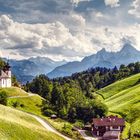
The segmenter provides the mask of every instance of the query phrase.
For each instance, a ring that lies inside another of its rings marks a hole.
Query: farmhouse
[[[92,122],[92,133],[97,136],[102,136],[103,140],[114,139],[119,139],[120,134],[123,130],[125,126],[125,120],[123,118],[119,118],[116,116],[108,116],[110,117],[102,118],[94,118]]]
[[[0,70],[0,88],[11,87],[11,72],[9,64],[7,63],[4,68]]]

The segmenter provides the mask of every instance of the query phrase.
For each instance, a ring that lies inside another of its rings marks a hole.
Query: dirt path
[[[52,132],[62,137],[66,140],[72,140],[72,139],[60,133],[51,126],[49,125],[51,124],[49,124],[41,118],[35,115],[30,115],[33,117],[41,124],[43,125],[41,126],[44,126],[47,130]]]
[[[62,137],[66,140],[72,140],[72,139],[62,134],[55,129],[49,124],[41,118],[38,116],[28,113],[28,114],[34,118],[43,126],[48,130],[46,131],[50,131]],[[7,97],[10,98],[26,98],[32,96],[39,96],[36,94],[28,93],[28,95],[26,96],[19,96]],[[46,100],[44,98],[41,99]]]
[[[28,113],[28,114],[34,118],[43,126],[48,130],[46,131],[50,131],[62,137],[66,140],[72,140],[72,139],[62,134],[55,129],[48,123],[38,116]],[[28,93],[28,95],[26,96],[18,96],[8,97],[11,98],[26,98],[32,96],[39,96],[36,94]],[[41,99],[46,100],[44,98]]]
[[[7,98],[25,98],[33,96],[39,96],[37,94],[29,93],[27,95],[23,96],[12,96]],[[41,99],[44,100],[46,100],[44,98],[40,96]]]

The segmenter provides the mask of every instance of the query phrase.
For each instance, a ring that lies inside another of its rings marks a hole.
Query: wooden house
[[[101,136],[105,139],[110,139],[108,138],[113,139],[115,136],[117,140],[117,138],[118,138],[120,134],[123,130],[125,126],[125,120],[123,118],[119,118],[116,116],[108,116],[110,117],[100,118],[94,118],[92,122],[92,133],[97,136]]]

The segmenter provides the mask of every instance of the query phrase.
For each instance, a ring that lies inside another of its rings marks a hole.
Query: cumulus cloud
[[[94,51],[89,40],[85,37],[83,33],[78,33],[74,35],[70,32],[69,28],[65,27],[65,25],[60,22],[49,23],[43,24],[28,24],[15,22],[9,17],[3,14],[0,18],[0,44],[2,48],[6,50],[7,49],[18,53],[19,54],[24,55],[24,57],[34,55],[55,55],[59,54],[63,57],[69,56],[67,57],[73,57],[77,55],[80,57],[91,52],[92,51]],[[79,17],[74,15],[77,20],[76,21],[80,18]]]
[[[132,9],[131,9],[127,12],[130,12],[128,13],[134,15],[139,18],[140,18],[140,0],[134,0],[132,4]]]
[[[113,9],[113,7],[117,7],[120,6],[119,1],[120,0],[105,0],[105,3],[107,6],[111,6]]]
[[[109,51],[118,51],[122,46],[122,41],[125,37],[132,42],[139,50],[140,48],[140,24],[133,25],[129,25],[122,28],[123,27],[99,26],[94,26],[94,24],[90,24],[86,22],[86,20],[82,16],[75,13],[72,13],[68,19],[64,22],[60,20],[55,22],[34,24],[22,23],[14,21],[12,17],[5,15],[0,16],[0,44],[2,51],[4,55],[8,54],[12,58],[24,58],[36,56],[46,56],[51,58],[55,60],[60,60],[64,59],[69,60],[74,60],[83,58],[85,56],[90,55],[94,53],[102,48],[106,48]],[[96,18],[103,18],[102,13],[98,13]]]

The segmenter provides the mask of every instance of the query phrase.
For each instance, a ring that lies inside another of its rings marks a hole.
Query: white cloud
[[[131,14],[134,15],[139,18],[140,18],[140,0],[134,0],[132,4],[132,6],[133,8],[128,11],[130,15]]]
[[[109,6],[111,6],[113,9],[113,7],[117,7],[121,4],[119,4],[119,0],[104,0],[106,5]]]
[[[76,6],[77,6],[79,2],[86,1],[92,1],[90,0],[71,0],[72,3]]]
[[[10,58],[25,58],[35,56],[46,56],[51,58],[55,60],[63,60],[61,59],[72,60],[79,59],[85,56],[90,55],[94,53],[102,48],[106,48],[109,51],[117,51],[121,48],[122,44],[122,39],[126,38],[131,39],[137,48],[140,49],[140,24],[134,25],[130,25],[123,27],[116,27],[94,26],[94,24],[87,24],[83,17],[75,14],[72,14],[69,20],[68,19],[69,24],[65,25],[65,24],[59,21],[50,23],[38,24],[31,24],[15,22],[13,19],[6,15],[0,16],[0,45],[3,53],[6,57],[6,54],[10,56]],[[72,23],[74,27],[70,27]]]
[[[9,17],[3,14],[0,18],[0,46],[5,50],[7,49],[22,56],[26,57],[30,57],[33,55],[52,55],[57,56],[58,54],[62,56],[63,57],[75,57],[77,55],[80,57],[85,55],[89,53],[94,50],[89,40],[85,37],[83,33],[78,32],[73,35],[70,31],[69,28],[65,27],[65,25],[60,22],[49,23],[43,24],[28,24],[15,22]],[[74,15],[74,20],[75,18],[77,23],[79,20],[79,16]],[[84,24],[83,18],[80,17],[80,22]]]

